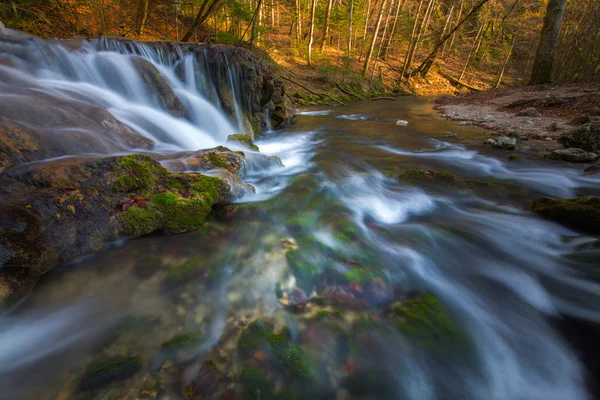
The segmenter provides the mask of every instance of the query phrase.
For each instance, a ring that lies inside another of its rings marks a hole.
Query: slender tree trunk
[[[417,36],[413,50],[412,58],[409,67],[412,65],[412,60],[417,56],[421,40],[422,35],[427,31],[431,16],[432,13],[435,6],[436,0],[430,0],[428,6],[427,10]]]
[[[368,26],[369,24],[369,19],[371,11],[371,5],[372,1],[370,0],[368,0],[366,14],[365,24],[363,34],[363,43],[366,39]]]
[[[497,88],[499,87],[501,83],[505,73],[506,67],[511,56],[513,51],[516,40],[516,34],[513,38],[513,41],[509,51],[506,58],[505,59],[500,73],[497,81],[494,87]]]
[[[139,0],[138,2],[137,25],[137,33],[138,35],[142,35],[146,22],[148,12],[149,0]]]
[[[425,0],[421,0],[418,7],[409,43],[402,70],[400,80],[402,80],[409,66],[412,62],[412,57],[414,48],[416,41],[417,29],[419,25],[420,15],[421,10]]]
[[[397,2],[397,6],[393,23],[391,32],[385,45],[382,52],[381,57],[384,61],[386,59],[387,53],[393,39],[396,31],[397,23],[400,11],[405,3],[405,0],[400,0]]]
[[[312,46],[314,38],[315,15],[317,3],[317,0],[312,0],[311,3],[311,18],[309,34],[308,51],[308,65],[312,67]]]
[[[383,45],[386,39],[386,35],[388,31],[390,17],[394,5],[393,0],[389,5],[385,23],[380,44],[378,48],[370,80],[370,85],[372,85],[375,73],[377,68],[381,53]]]
[[[539,84],[550,83],[552,80],[553,67],[559,40],[559,36],[566,4],[566,0],[549,0],[539,43],[537,50],[530,81],[530,84]]]
[[[321,44],[320,49],[322,52],[328,39],[331,10],[333,4],[333,0],[328,0],[328,3],[326,11],[324,30]]]
[[[255,42],[257,38],[257,30],[260,26],[261,12],[262,0],[258,0],[257,7],[255,12],[255,16],[254,20],[252,24],[252,28],[250,42],[250,47],[252,51],[254,50]]]
[[[381,23],[387,0],[383,0],[378,17],[375,29],[371,43],[367,52],[362,72],[362,76],[365,77],[367,72],[368,66],[370,62],[373,52],[379,31]]]
[[[354,0],[350,0],[349,21],[349,26],[348,47],[348,58],[349,60],[352,52],[352,46],[353,26],[353,18]]]
[[[448,48],[446,48],[446,43],[444,43],[444,47],[442,51],[442,55],[445,55],[448,50],[449,53],[452,49],[455,41],[457,31],[455,31],[452,35]],[[457,23],[461,21],[462,11],[463,13],[464,7],[464,1],[459,0],[460,4],[460,6],[457,18]]]
[[[462,77],[463,78],[472,57],[474,53],[476,53],[478,50],[482,40],[484,28],[486,23],[487,23],[487,18],[483,21],[477,34],[474,42],[469,53],[463,69],[458,79],[460,81],[462,81]]]
[[[186,43],[194,34],[197,28],[204,23],[209,16],[216,7],[219,4],[220,0],[204,0],[192,25],[184,36],[181,41]]]
[[[479,11],[484,5],[491,0],[482,0],[476,4],[470,12],[447,34],[442,38],[437,43],[432,51],[415,70],[413,74],[420,73],[423,77],[428,73],[440,49],[443,45],[465,22]]]
[[[298,43],[301,41],[302,33],[301,15],[300,0],[295,0],[296,21],[296,39]]]

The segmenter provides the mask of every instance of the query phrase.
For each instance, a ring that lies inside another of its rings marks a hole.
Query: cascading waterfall
[[[240,90],[234,86],[230,89],[234,95],[236,117],[233,122],[224,114],[210,72],[206,55],[186,54],[178,45],[172,45],[167,53],[160,48],[136,42],[111,40],[104,38],[95,40],[90,43],[83,41],[75,51],[69,49],[62,44],[44,42],[33,39],[15,44],[3,40],[0,50],[10,66],[0,66],[2,81],[9,85],[1,91],[2,100],[5,104],[11,101],[11,82],[20,90],[27,89],[62,101],[79,102],[105,109],[136,132],[156,142],[156,151],[183,150],[194,150],[213,147],[224,142],[228,135],[243,132],[240,107],[235,96]],[[182,103],[182,115],[175,115],[162,98],[171,94],[156,92],[156,85],[163,85],[158,89],[174,93],[175,98],[169,101]],[[230,86],[237,84],[232,68],[228,64]],[[151,74],[154,68],[160,73],[160,77],[144,78],[143,73]],[[165,84],[152,80],[163,79]],[[33,102],[32,111],[36,108]]]

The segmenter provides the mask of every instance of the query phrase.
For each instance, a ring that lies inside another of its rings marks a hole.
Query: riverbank
[[[594,144],[588,146],[561,138],[583,126],[600,121],[600,84],[587,84],[582,85],[530,86],[505,89],[496,89],[451,97],[443,97],[435,100],[436,108],[447,119],[457,121],[462,125],[473,125],[488,129],[493,136],[507,136],[513,139],[517,148],[522,144],[528,151],[543,154],[564,148],[586,147],[585,152],[596,152],[599,148]],[[590,157],[586,162],[595,162]]]

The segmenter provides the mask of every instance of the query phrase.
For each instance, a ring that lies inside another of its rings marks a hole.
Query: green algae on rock
[[[574,229],[589,233],[596,234],[600,233],[600,197],[588,196],[571,199],[557,199],[546,197],[539,198],[534,201],[532,205],[531,210],[559,223],[563,224]]]
[[[175,351],[183,349],[187,349],[195,347],[199,345],[204,339],[204,334],[197,332],[186,332],[177,334],[170,339],[166,341],[161,344],[161,350],[166,351]]]
[[[234,134],[228,136],[227,141],[231,142],[235,142],[244,146],[254,151],[259,151],[259,147],[254,144],[252,138],[249,136],[245,134]]]
[[[113,356],[97,360],[88,366],[79,382],[77,389],[79,392],[99,388],[115,381],[127,379],[135,375],[141,369],[141,360],[139,356]]]
[[[467,343],[467,336],[452,320],[440,302],[433,296],[425,293],[422,297],[408,300],[401,305],[394,308],[392,312],[394,317],[400,318],[397,324],[397,328],[410,340],[425,350],[441,351],[448,350],[457,350],[456,346],[460,346]]]

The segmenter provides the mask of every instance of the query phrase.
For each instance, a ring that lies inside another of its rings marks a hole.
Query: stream
[[[402,97],[395,101],[359,102],[336,108],[300,110],[296,123],[281,130],[265,132],[256,143],[263,154],[281,156],[284,166],[264,166],[249,151],[241,176],[258,190],[215,212],[199,232],[177,235],[153,235],[109,244],[98,253],[60,265],[44,275],[31,294],[18,307],[3,315],[0,324],[0,399],[182,399],[190,396],[189,381],[199,382],[202,389],[192,398],[255,399],[450,399],[573,400],[593,398],[590,389],[595,381],[580,358],[590,344],[570,342],[559,327],[566,317],[594,326],[600,322],[599,249],[593,237],[586,237],[529,212],[531,201],[541,196],[567,197],[600,193],[600,176],[534,156],[518,161],[508,161],[508,152],[481,146],[488,134],[476,127],[462,126],[440,118],[427,98]],[[289,351],[280,362],[275,349],[244,354],[237,339],[242,331],[260,325],[285,338],[285,348],[302,349],[304,379],[295,379],[288,366]],[[426,293],[438,299],[449,319],[414,335],[399,327],[394,307]],[[78,384],[84,370],[99,357],[136,355],[136,369],[90,390]],[[438,170],[480,183],[468,184],[398,179],[407,170]],[[181,123],[181,143],[196,146],[213,125],[206,123],[200,128]],[[142,108],[123,108],[117,115],[135,128],[146,115]],[[236,129],[215,119],[218,126],[227,128],[209,139],[218,143]],[[299,287],[313,300],[303,309],[290,310],[292,302],[304,303]],[[45,86],[83,96],[56,79]],[[206,359],[219,370],[219,378],[206,377]],[[186,332],[188,341],[177,346],[171,339]],[[217,108],[195,107],[218,115]],[[398,119],[407,120],[408,127],[395,125]],[[457,133],[458,138],[445,137],[444,132]],[[205,120],[200,113],[191,120]]]

